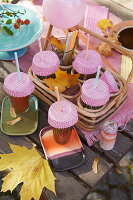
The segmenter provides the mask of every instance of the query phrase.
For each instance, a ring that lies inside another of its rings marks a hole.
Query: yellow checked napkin
[[[130,57],[123,55],[122,54],[121,68],[121,75],[126,81],[132,68],[132,62],[130,58]],[[132,78],[131,83],[133,83],[133,79]]]

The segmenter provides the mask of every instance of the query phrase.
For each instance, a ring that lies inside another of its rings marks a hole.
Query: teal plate
[[[4,35],[0,31],[0,59],[6,60],[10,60],[14,59],[14,55],[10,52],[13,51],[20,50],[21,48],[21,51],[18,51],[18,57],[22,56],[26,51],[26,47],[35,41],[39,38],[43,31],[43,21],[37,13],[29,9],[28,8],[13,4],[7,4],[3,7],[9,12],[16,12],[19,10],[20,13],[24,13],[25,11],[27,12],[23,15],[18,13],[16,17],[15,18],[13,17],[9,19],[12,19],[12,23],[10,24],[5,24],[7,20],[9,18],[5,13],[2,18],[2,20],[5,22],[1,23],[1,25],[5,25],[9,28],[10,28],[13,33],[13,36],[7,35],[9,34]],[[30,24],[29,25],[25,25],[25,24],[20,26],[20,32],[19,29],[14,29],[14,24],[17,18],[19,18],[23,20],[28,19],[30,20]],[[3,9],[0,5],[0,15],[3,11]]]
[[[28,135],[34,133],[36,131],[38,124],[38,102],[37,98],[33,95],[31,95],[29,103],[29,109],[26,113],[19,115],[21,114],[17,114],[17,117],[21,116],[22,117],[22,121],[17,122],[14,126],[13,124],[12,126],[7,124],[7,120],[8,121],[15,119],[11,117],[10,112],[10,106],[11,102],[9,96],[5,97],[2,103],[1,118],[1,128],[2,132],[3,132],[8,135],[15,135],[13,136],[20,135]]]

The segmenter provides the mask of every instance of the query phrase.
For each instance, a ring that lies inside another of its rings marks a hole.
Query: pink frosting
[[[16,97],[24,97],[29,95],[34,91],[35,87],[34,83],[32,81],[28,75],[28,74],[21,72],[20,73],[21,77],[21,81],[20,82],[18,78],[18,74],[19,73],[15,72],[10,74],[5,78],[4,83],[4,89],[8,95]]]
[[[58,57],[54,52],[50,51],[41,51],[43,52],[38,52],[38,53],[34,55],[32,63],[32,71],[37,75],[42,76],[46,76],[50,75],[54,73],[58,70],[58,66],[60,65],[60,61]]]
[[[118,91],[119,89],[117,83],[114,78],[112,74],[108,71],[105,71],[100,78],[102,80],[108,85],[110,93],[113,93]]]
[[[88,59],[86,60],[85,58],[86,54],[86,50],[83,50],[79,52],[76,57],[72,64],[74,69],[79,73],[82,74],[92,74],[97,72],[99,66],[102,66],[102,61],[101,57],[99,53],[93,50],[88,50]]]
[[[94,89],[95,78],[91,79],[89,79],[83,83],[82,87],[81,96],[82,101],[88,105],[93,106],[101,106],[105,104],[109,101],[110,96],[109,89],[106,83],[103,81],[99,79],[98,82],[96,89]]]
[[[74,125],[78,120],[78,114],[76,109],[74,105],[71,103],[67,101],[61,101],[61,105],[62,111],[59,111],[59,109],[58,102],[53,103],[50,107],[48,113],[48,122],[52,127],[57,128],[68,128]]]

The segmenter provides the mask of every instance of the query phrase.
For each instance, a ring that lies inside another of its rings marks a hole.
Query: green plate
[[[20,121],[14,125],[11,125],[13,126],[7,124],[7,120],[8,121],[15,119],[11,117],[10,112],[10,106],[11,102],[9,96],[5,97],[2,103],[1,118],[1,128],[2,132],[3,132],[8,135],[28,135],[34,133],[36,131],[38,124],[38,101],[36,97],[32,95],[31,95],[29,103],[29,109],[26,113],[19,115],[21,114],[17,114],[17,117],[21,116],[22,117],[22,121]]]

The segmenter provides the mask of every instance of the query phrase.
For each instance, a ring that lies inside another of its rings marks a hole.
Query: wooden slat
[[[2,151],[6,153],[10,153],[11,151],[8,143],[12,143],[11,144],[23,146],[23,145],[30,149],[31,147],[32,149],[32,145],[22,137],[20,136],[9,136],[3,133],[2,132],[0,129],[0,149],[1,153]]]
[[[1,68],[7,72],[8,74],[14,72],[18,71],[16,69],[16,68],[15,64],[10,61],[6,62],[8,61],[0,61],[0,68]]]
[[[110,11],[120,18],[124,20],[133,20],[133,10],[132,10],[133,8],[129,7],[131,8],[129,9],[121,4],[121,1],[119,0],[119,3],[117,3],[118,1],[115,2],[115,0],[111,1],[113,0],[93,0],[96,2],[100,4],[101,5],[108,7]]]
[[[39,134],[42,129],[47,126],[49,126],[48,121],[48,117],[46,112],[40,111],[38,113],[38,127],[34,134],[29,135],[28,138],[30,139],[38,145],[41,146],[41,143],[39,138]]]
[[[112,163],[116,164],[126,155],[128,151],[130,151],[133,146],[133,141],[129,138],[118,132],[116,143],[114,148],[110,151],[105,151],[101,148],[100,147],[98,143],[97,143],[93,145],[96,150],[100,152],[101,156],[105,157],[106,158],[112,162]]]
[[[5,97],[6,96],[8,95],[4,92],[3,88],[3,84],[0,80],[0,112],[1,110],[2,102]]]
[[[64,172],[59,172],[61,173],[54,172],[54,174],[57,179],[56,183],[56,187],[57,199],[53,194],[53,193],[47,190],[46,197],[50,200],[80,200],[84,198],[90,191],[90,190],[84,187],[77,181],[71,176],[68,173]]]
[[[93,152],[93,151],[88,148],[90,147],[85,146],[86,159],[85,164],[73,170],[70,170],[70,172],[74,173],[74,175],[81,179],[84,182],[92,188],[94,188],[96,185],[110,169],[111,169],[113,165],[109,163],[103,159],[98,156],[99,155]],[[42,128],[48,126],[47,118],[47,114],[39,111],[39,121],[38,130],[33,134],[27,137],[37,142],[36,143],[41,146],[40,140],[38,136],[39,133]],[[95,157],[99,157],[99,172],[98,174],[94,174],[91,168],[93,163],[93,161]]]
[[[93,144],[93,147],[92,145],[91,149],[99,154],[102,158],[107,160],[108,161],[113,163],[116,164],[125,156],[127,152],[131,150],[133,147],[133,141],[129,138],[123,135],[122,133],[118,132],[116,143],[115,142],[115,147],[110,151],[106,151],[104,150],[100,147],[98,142]],[[87,144],[85,137],[81,132],[81,131],[77,129],[79,135],[82,141]]]
[[[113,166],[113,165],[109,163],[103,159],[90,149],[86,146],[84,144],[85,149],[86,159],[85,164],[84,164],[81,166],[71,171],[80,177],[79,178],[83,180],[86,183],[93,189],[101,180],[106,174],[109,170],[110,171]],[[94,158],[98,157],[99,157],[98,170],[98,174],[95,174],[92,169],[92,165],[94,160]]]
[[[133,139],[133,120],[131,120],[131,121],[127,123],[126,128],[122,131],[122,135],[123,134],[126,136],[131,137],[129,138]]]
[[[83,186],[69,174],[65,172],[60,173],[54,172],[55,177],[57,178],[56,185],[57,199],[54,194],[46,189],[44,189],[44,193],[43,193],[48,199],[53,200],[77,200],[77,199],[79,200],[83,198],[89,191],[89,189],[87,189]],[[11,149],[9,147],[8,141],[9,142],[13,143],[11,144],[23,145],[31,149],[32,145],[22,137],[20,136],[16,137],[12,136],[8,136],[0,132],[0,152],[3,153],[10,153],[11,151]]]

